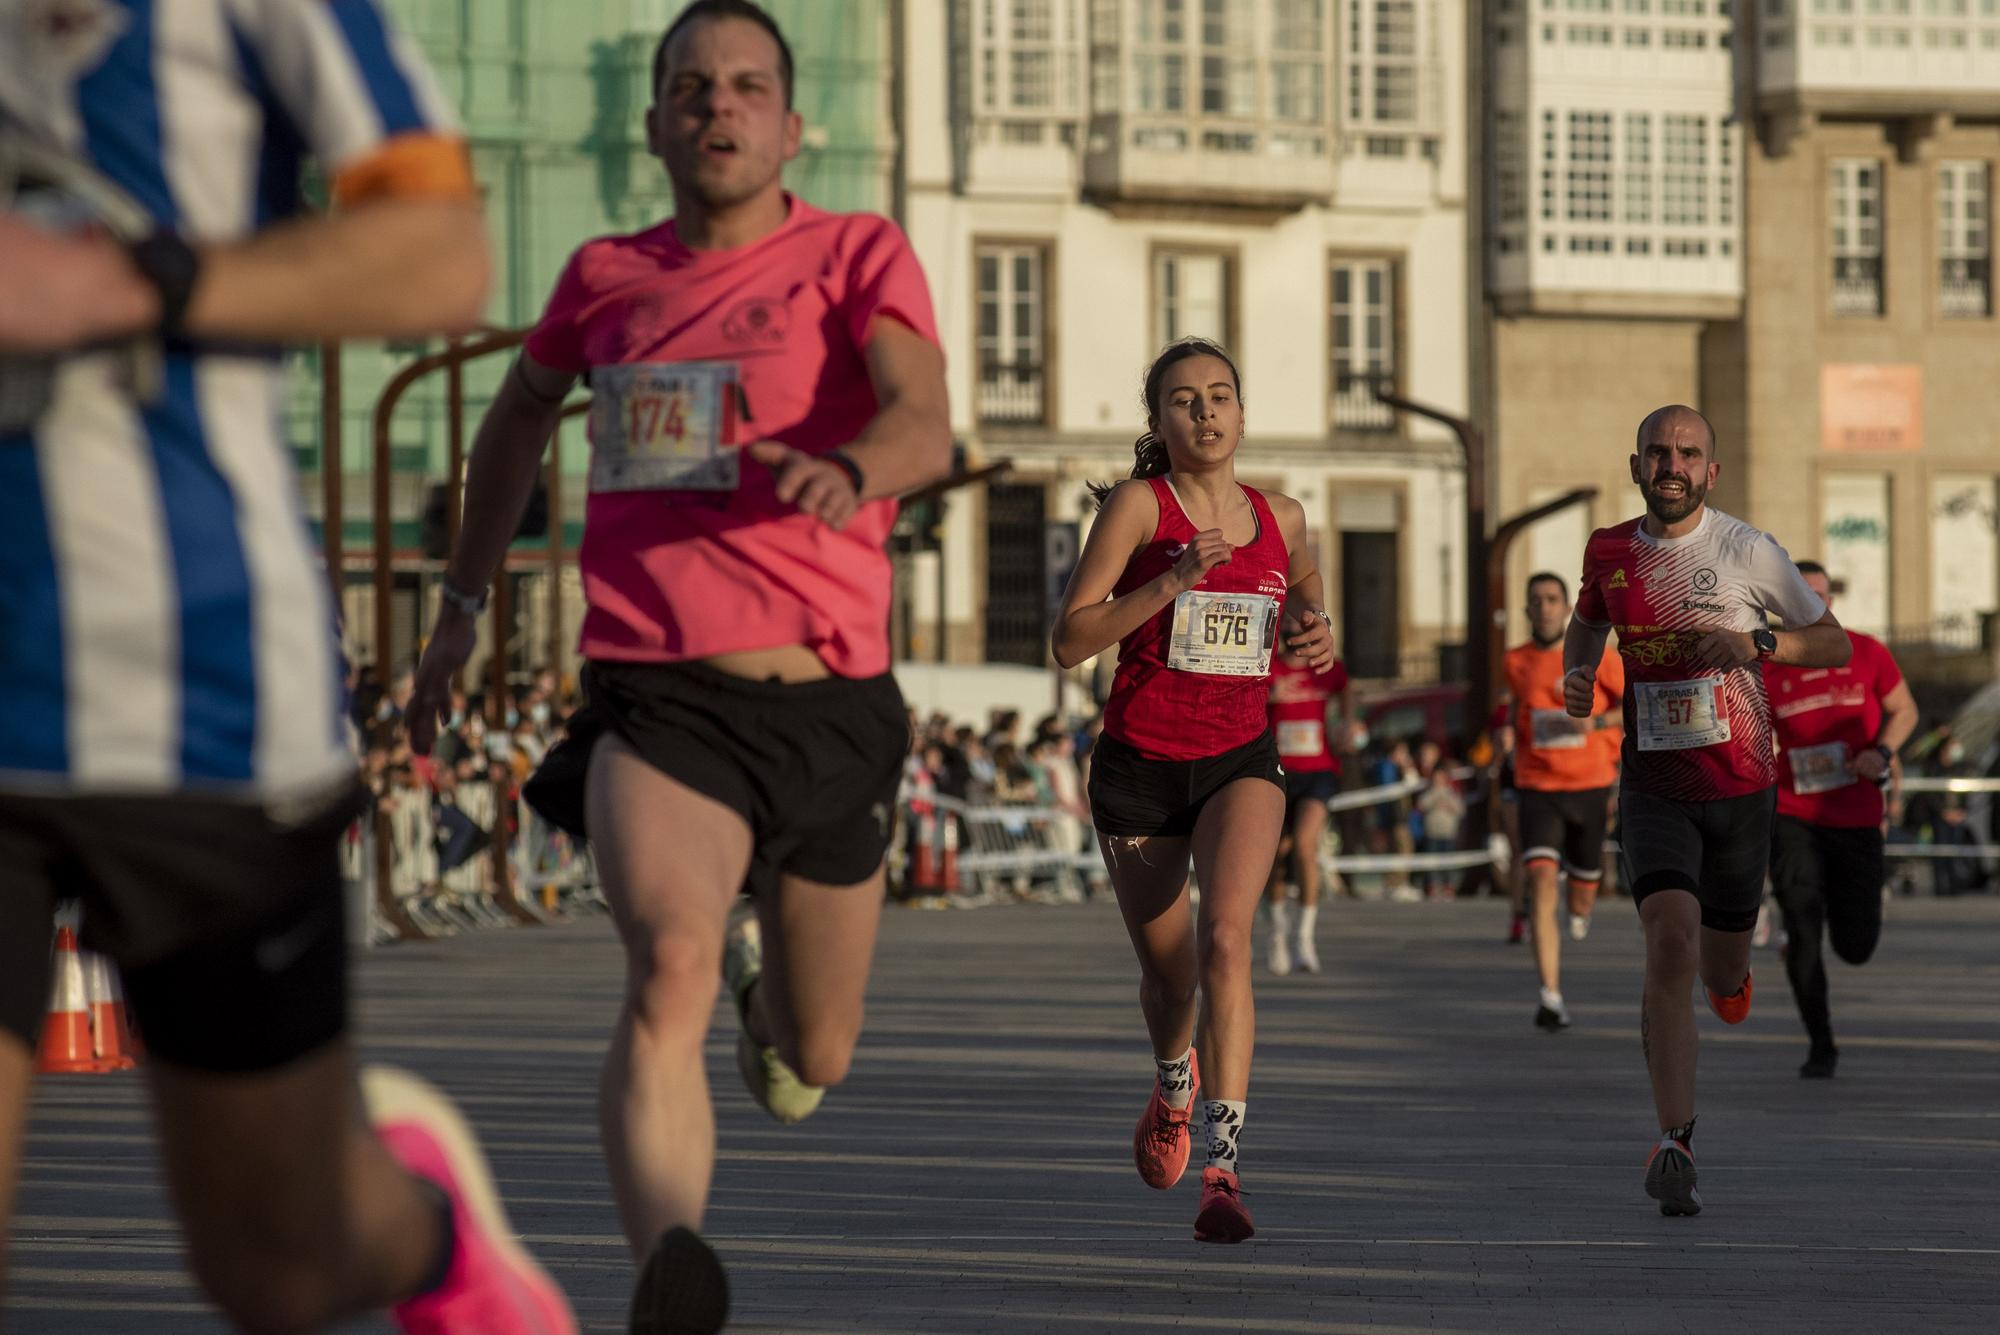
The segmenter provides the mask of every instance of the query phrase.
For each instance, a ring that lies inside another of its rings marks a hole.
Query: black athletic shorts
[[[1593,882],[1602,878],[1609,787],[1578,791],[1556,792],[1523,788],[1518,791],[1519,833],[1522,863],[1543,860],[1555,861],[1572,881]]]
[[[892,674],[864,679],[834,677],[797,683],[743,679],[696,662],[645,664],[596,660],[585,665],[583,684],[588,702],[522,793],[548,821],[578,837],[586,837],[584,792],[591,748],[605,731],[615,732],[657,770],[738,813],[751,827],[754,851],[745,889],[757,894],[775,889],[779,874],[791,874],[835,886],[864,882],[881,867],[889,844],[902,770],[911,742],[904,700]]]
[[[1268,729],[1252,740],[1215,756],[1181,761],[1147,759],[1129,745],[1105,733],[1093,751],[1089,789],[1093,826],[1102,834],[1113,837],[1184,836],[1191,834],[1206,802],[1229,783],[1246,778],[1261,778],[1284,790],[1288,779],[1280,764],[1274,733]]]
[[[1636,904],[1658,889],[1681,889],[1697,894],[1703,925],[1722,931],[1750,931],[1754,926],[1762,900],[1770,854],[1776,799],[1775,787],[1736,797],[1703,801],[1678,801],[1635,790],[1628,784],[1620,795],[1621,875]]]
[[[1287,801],[1287,824],[1295,817],[1298,808],[1307,804],[1317,804],[1322,806],[1340,791],[1340,778],[1336,772],[1328,770],[1303,771],[1289,770],[1284,772],[1284,784]]]
[[[368,801],[360,785],[345,781],[310,799],[267,806],[196,796],[115,797],[0,794],[0,1027],[35,1045],[49,992],[53,915],[59,899],[82,903],[82,945],[107,955],[120,970],[129,1008],[152,1058],[210,1073],[271,1070],[339,1038],[346,1028],[346,946],[339,840]]]
[[[1777,817],[1774,828],[1771,873],[1774,888],[1781,900],[1803,896],[1818,897],[1835,906],[1878,899],[1886,880],[1883,832],[1877,827],[1828,827],[1785,816]]]

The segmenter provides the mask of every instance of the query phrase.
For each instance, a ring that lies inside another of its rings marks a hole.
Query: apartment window
[[[1662,116],[1662,158],[1663,166],[1661,222],[1670,226],[1706,226],[1708,219],[1707,123],[1700,115],[1669,115]]]
[[[1271,114],[1278,121],[1316,123],[1325,118],[1325,57],[1326,38],[1324,0],[1274,0],[1271,60],[1269,66],[1271,81]]]
[[[1624,178],[1624,221],[1631,225],[1649,226],[1653,219],[1653,184],[1651,142],[1651,117],[1649,113],[1629,113],[1625,115]]]
[[[1416,0],[1350,0],[1347,74],[1349,119],[1358,123],[1413,125],[1420,119],[1418,17]]]
[[[1210,252],[1162,251],[1155,255],[1156,344],[1161,346],[1187,336],[1203,337],[1228,344],[1233,335],[1229,298],[1233,284],[1232,265],[1228,256]]]
[[[1046,250],[1038,244],[993,243],[976,246],[977,315],[976,352],[978,371],[977,410],[982,422],[1039,423],[1046,420]]]
[[[1612,116],[1608,113],[1570,111],[1568,115],[1569,152],[1567,175],[1567,220],[1571,222],[1609,222],[1612,218]]]
[[[1879,161],[1868,159],[1843,159],[1832,162],[1830,180],[1833,278],[1831,307],[1837,316],[1876,316],[1882,312],[1882,167]]]
[[[1332,420],[1338,428],[1357,431],[1390,431],[1395,425],[1394,412],[1377,402],[1369,388],[1370,379],[1386,377],[1393,384],[1395,373],[1396,315],[1395,264],[1389,259],[1335,259],[1331,269],[1331,362]]]
[[[1937,202],[1940,266],[1940,313],[1948,318],[1981,318],[1991,313],[1991,169],[1985,162],[1949,161],[1940,164]]]

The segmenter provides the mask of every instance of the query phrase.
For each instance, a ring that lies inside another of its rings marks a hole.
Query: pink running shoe
[[[1136,1167],[1143,1181],[1150,1187],[1163,1190],[1173,1187],[1182,1177],[1190,1156],[1191,1142],[1190,1122],[1194,1106],[1194,1094],[1200,1086],[1199,1070],[1194,1051],[1190,1049],[1190,1097],[1188,1107],[1173,1110],[1167,1103],[1156,1080],[1145,1110],[1135,1129],[1133,1143]]]
[[[1234,1244],[1247,1239],[1255,1233],[1251,1218],[1241,1198],[1240,1182],[1237,1174],[1211,1165],[1203,1170],[1201,1206],[1194,1227],[1194,1239],[1199,1242]]]
[[[410,1335],[573,1335],[579,1327],[561,1290],[514,1239],[487,1166],[469,1126],[444,1094],[407,1071],[373,1066],[362,1073],[362,1087],[370,1121],[386,1148],[405,1169],[442,1189],[450,1199],[457,1242],[444,1281],[436,1290],[398,1305],[391,1314],[399,1328]]]

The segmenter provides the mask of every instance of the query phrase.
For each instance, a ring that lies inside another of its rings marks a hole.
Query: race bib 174
[[[590,434],[593,445],[589,484],[593,492],[672,490],[734,491],[739,484],[740,458],[736,433],[739,381],[735,364],[720,362],[618,364],[591,368]]]

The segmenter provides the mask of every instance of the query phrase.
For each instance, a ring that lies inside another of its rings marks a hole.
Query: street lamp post
[[[1475,422],[1396,394],[1385,377],[1371,377],[1368,383],[1375,398],[1388,407],[1442,423],[1453,431],[1464,454],[1466,487],[1465,629],[1468,684],[1466,726],[1472,734],[1483,728],[1492,708],[1492,667],[1498,660],[1493,645],[1504,629],[1504,606],[1488,604],[1487,456],[1485,434]]]

